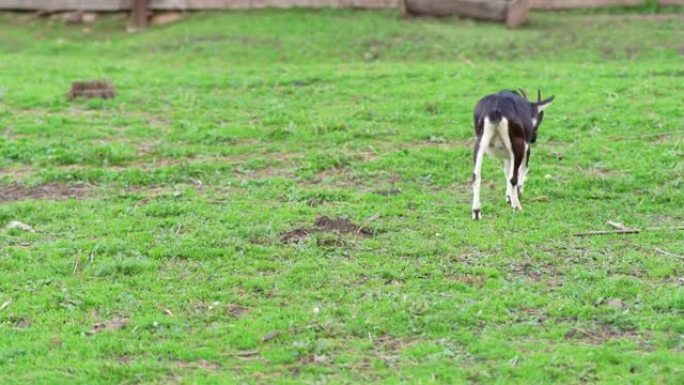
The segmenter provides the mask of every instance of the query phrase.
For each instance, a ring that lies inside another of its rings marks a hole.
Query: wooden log
[[[526,22],[529,9],[529,5],[528,0],[403,0],[402,11],[408,14],[413,15],[446,16],[459,16],[477,19],[504,22],[510,27],[515,27]]]
[[[530,8],[529,4],[529,0],[512,0],[508,6],[506,18],[506,24],[508,28],[514,28],[521,25],[527,23],[528,19],[528,15]]]

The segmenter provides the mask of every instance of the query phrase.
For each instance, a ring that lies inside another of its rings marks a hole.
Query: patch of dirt
[[[554,265],[546,263],[539,265],[535,265],[528,262],[518,263],[510,265],[510,271],[509,275],[511,278],[516,277],[523,277],[532,282],[546,282],[548,286],[555,287],[560,285],[559,273]]]
[[[602,344],[610,340],[624,339],[633,340],[633,341],[638,340],[642,337],[636,330],[626,330],[607,325],[597,325],[593,327],[589,328],[572,327],[564,336],[565,339],[572,339],[593,344]]]
[[[354,244],[343,239],[337,238],[328,238],[326,239],[318,239],[316,243],[318,247],[327,248],[339,248],[348,247]]]
[[[82,97],[85,98],[94,98],[111,99],[116,96],[116,91],[113,85],[108,80],[95,80],[91,81],[74,81],[68,95],[69,100]]]
[[[375,338],[372,339],[373,348],[372,349],[375,355],[386,361],[396,361],[400,352],[414,343],[416,339],[403,339],[387,335],[386,335]]]
[[[372,236],[373,232],[365,228],[359,226],[344,218],[332,219],[326,216],[321,216],[315,220],[314,224],[319,231],[346,233],[364,234],[362,235]]]
[[[47,184],[34,186],[25,186],[21,184],[0,185],[0,202],[8,202],[24,200],[37,200],[41,199],[48,200],[55,200],[71,198],[82,198],[86,196],[93,187],[87,184],[79,184],[67,185],[56,183]]]
[[[280,238],[283,243],[288,243],[297,242],[307,237],[313,230],[302,228],[298,228],[293,230],[283,233]]]
[[[455,281],[460,282],[466,285],[478,288],[483,287],[486,282],[486,278],[482,276],[476,275],[466,275],[460,274],[462,275],[454,275],[449,277]]]
[[[230,304],[226,306],[226,311],[227,309],[228,313],[237,318],[238,318],[245,314],[249,312],[249,308],[240,305],[234,304]]]
[[[299,228],[283,233],[280,238],[283,243],[288,243],[297,242],[307,237],[312,233],[317,232],[325,232],[341,234],[351,234],[369,237],[374,235],[373,231],[365,227],[356,225],[348,219],[344,218],[340,218],[332,219],[326,216],[319,216],[314,222],[314,227],[310,228]]]
[[[119,317],[113,319],[102,322],[96,323],[92,328],[92,329],[87,332],[88,335],[92,335],[109,330],[118,330],[122,329],[128,325],[128,319],[124,318],[117,318]]]
[[[401,193],[401,190],[396,188],[391,188],[393,189],[375,191],[375,193],[382,196],[386,196],[397,195]]]

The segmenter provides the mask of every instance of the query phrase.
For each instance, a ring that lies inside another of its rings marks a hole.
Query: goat
[[[552,103],[554,96],[542,100],[540,90],[536,102],[529,101],[526,92],[522,90],[514,91],[503,90],[495,94],[488,95],[479,100],[474,111],[474,122],[476,138],[474,149],[474,167],[472,183],[473,193],[472,218],[478,221],[481,217],[480,192],[482,163],[485,151],[496,158],[502,159],[504,175],[507,181],[506,198],[514,210],[521,211],[520,196],[523,191],[530,155],[530,145],[536,141],[538,129],[543,119],[545,109],[549,107]]]

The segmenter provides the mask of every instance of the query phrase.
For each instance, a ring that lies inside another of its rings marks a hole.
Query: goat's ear
[[[551,105],[555,97],[556,96],[552,96],[546,99],[535,103],[537,107],[538,112],[542,112],[543,111]]]

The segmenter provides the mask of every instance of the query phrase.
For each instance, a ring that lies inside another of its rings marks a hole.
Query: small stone
[[[91,24],[96,22],[98,18],[98,14],[96,13],[91,12],[88,12],[81,14],[81,22],[85,24]]]
[[[151,25],[164,25],[176,22],[183,18],[183,14],[180,12],[165,12],[161,13],[157,13],[153,15],[150,21]]]
[[[8,229],[18,229],[29,232],[35,232],[33,228],[32,227],[21,222],[14,220],[16,221],[12,221],[5,227]]]

